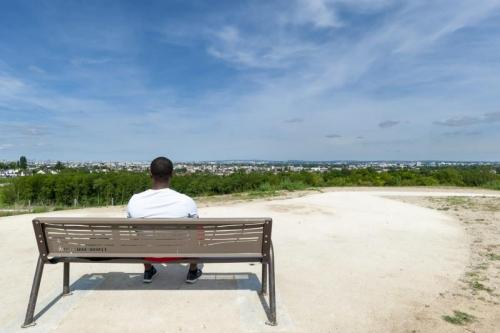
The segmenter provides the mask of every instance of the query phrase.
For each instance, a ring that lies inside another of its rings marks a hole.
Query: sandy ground
[[[413,315],[415,320],[411,326],[421,332],[500,332],[500,198],[496,197],[411,197],[397,197],[398,200],[443,211],[456,218],[465,230],[469,239],[470,254],[469,261],[461,278],[454,286],[441,292],[440,296]],[[456,310],[471,317],[453,325],[449,324],[450,318],[457,320],[461,316],[456,314]],[[448,315],[448,321],[442,319]]]
[[[423,200],[431,194],[435,200],[452,195],[485,197],[498,194],[494,192],[459,191],[412,189],[382,190],[344,189],[315,193],[302,193],[283,198],[265,200],[203,203],[199,214],[204,217],[250,217],[269,216],[273,218],[273,241],[275,246],[277,265],[278,327],[265,326],[267,302],[256,293],[260,286],[260,266],[247,264],[205,264],[203,277],[195,286],[183,283],[187,268],[181,265],[159,266],[160,276],[150,285],[143,285],[141,265],[109,264],[73,264],[71,270],[72,296],[60,297],[62,286],[62,265],[46,265],[36,311],[38,319],[36,326],[21,330],[37,256],[31,222],[33,214],[0,218],[0,259],[3,263],[0,278],[0,332],[135,332],[139,330],[162,332],[417,332],[476,329],[480,332],[494,332],[496,304],[485,302],[479,312],[485,311],[491,315],[485,317],[474,311],[476,322],[462,326],[453,325],[440,318],[455,309],[452,292],[460,287],[473,264],[475,235],[449,211],[425,208]],[[103,208],[54,212],[38,215],[65,216],[124,216],[124,207]],[[494,283],[486,285],[491,289],[490,302],[497,302]],[[460,299],[457,310],[467,310],[468,299]],[[483,242],[492,245],[499,244],[497,234]],[[498,247],[490,248],[490,254],[498,253]]]

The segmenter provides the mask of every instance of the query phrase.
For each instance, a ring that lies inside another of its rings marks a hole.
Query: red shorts
[[[156,258],[150,257],[146,257],[145,260],[157,263],[163,263],[170,262],[174,261],[178,259],[183,259],[180,257],[159,257],[161,258],[155,257]]]

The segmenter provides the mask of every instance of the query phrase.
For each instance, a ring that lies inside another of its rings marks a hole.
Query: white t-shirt
[[[127,216],[130,218],[182,218],[189,217],[194,218],[198,217],[197,207],[193,199],[185,195],[168,188],[155,190],[150,189],[140,193],[133,195],[128,204],[127,209]]]

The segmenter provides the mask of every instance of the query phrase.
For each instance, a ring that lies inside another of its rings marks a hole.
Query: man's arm
[[[195,202],[190,197],[188,208],[189,206],[188,213],[187,217],[190,218],[199,218],[197,207]]]
[[[196,204],[193,199],[189,198],[188,207],[188,218],[199,218]],[[196,272],[194,273],[188,273],[188,278],[190,274],[197,274],[198,278],[201,274],[201,269],[198,268],[198,264],[196,263],[191,263],[189,267],[189,271],[192,272]],[[197,231],[202,233],[203,240],[204,238],[204,231],[202,230]],[[198,272],[200,273],[198,275],[197,271]]]

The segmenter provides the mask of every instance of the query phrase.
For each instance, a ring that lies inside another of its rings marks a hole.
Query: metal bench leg
[[[262,269],[261,288],[261,295],[267,295],[268,285],[268,264],[267,262],[263,262],[262,265]]]
[[[39,256],[35,273],[31,290],[29,302],[24,323],[22,326],[23,328],[35,325],[34,320],[34,313],[38,294],[42,276],[44,266],[44,262],[40,256]]]
[[[64,262],[63,281],[63,296],[67,296],[71,295],[69,284],[70,276],[70,263],[68,262]]]
[[[270,312],[270,316],[269,320],[268,325],[275,326],[277,325],[276,310],[276,304],[275,281],[275,271],[274,252],[272,242],[270,246],[269,267],[269,292]]]

